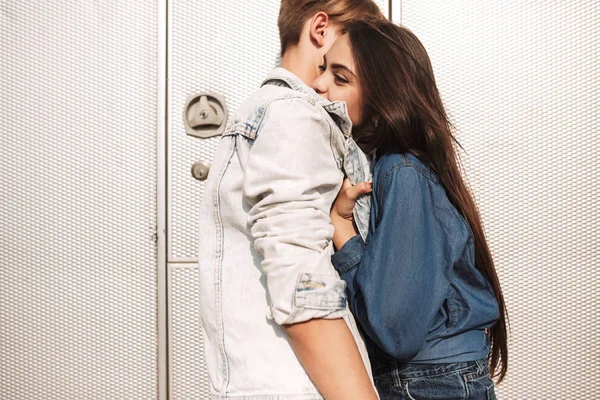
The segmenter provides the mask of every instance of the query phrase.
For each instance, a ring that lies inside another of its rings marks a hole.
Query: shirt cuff
[[[358,234],[350,239],[343,245],[341,249],[334,253],[331,258],[334,267],[340,275],[340,276],[359,265],[363,255],[365,247],[365,244],[360,234]]]
[[[288,313],[272,304],[266,317],[273,320],[280,325],[294,324],[307,321],[313,319],[332,319],[343,318],[347,312],[347,301],[345,291],[346,283],[338,277],[333,274],[328,275],[307,273],[301,273],[297,282],[295,294],[291,310]]]

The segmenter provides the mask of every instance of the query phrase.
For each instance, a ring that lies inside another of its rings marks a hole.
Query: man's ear
[[[324,46],[325,42],[325,36],[330,33],[326,31],[329,26],[329,17],[327,13],[323,12],[319,12],[314,15],[310,21],[310,28],[309,33],[311,41],[314,44],[319,48]]]

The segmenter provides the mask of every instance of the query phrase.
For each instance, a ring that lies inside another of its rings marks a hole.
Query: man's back
[[[366,354],[352,318],[347,311],[343,284],[331,264],[333,226],[329,222],[329,211],[342,183],[344,157],[347,153],[349,129],[345,106],[320,99],[292,74],[282,69],[277,69],[269,75],[267,83],[241,106],[223,137],[214,159],[201,205],[201,236],[199,250],[200,294],[206,358],[214,397],[229,397],[259,399],[317,399],[321,397],[295,355],[282,325],[301,322],[316,318],[345,318],[356,338],[366,363]],[[346,137],[327,113],[333,114],[346,132]]]

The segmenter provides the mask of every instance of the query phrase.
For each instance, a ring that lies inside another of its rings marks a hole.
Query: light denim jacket
[[[290,72],[278,67],[269,74],[262,87],[242,104],[224,134],[214,158],[201,203],[199,258],[201,313],[206,360],[213,398],[262,399],[322,399],[298,360],[281,325],[301,322],[316,318],[344,318],[354,335],[369,372],[368,356],[346,302],[345,285],[331,264],[333,227],[328,214],[343,181],[345,169],[353,183],[370,179],[369,162],[351,138],[351,127],[345,103],[332,103],[320,97]],[[370,200],[367,196],[354,212],[357,222],[366,236],[368,226]]]

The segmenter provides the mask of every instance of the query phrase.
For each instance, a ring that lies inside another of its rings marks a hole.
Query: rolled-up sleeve
[[[329,216],[331,206],[341,186],[343,177],[331,146],[331,128],[322,111],[305,100],[295,98],[275,101],[268,106],[256,139],[248,155],[243,186],[244,196],[249,205],[248,220],[255,247],[263,257],[260,267],[266,277],[267,289],[270,302],[270,317],[280,324],[292,324],[316,318],[342,318],[346,313],[345,283],[337,275],[331,263],[333,228]]]

